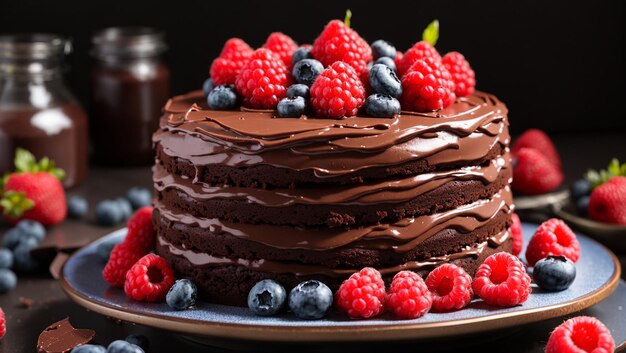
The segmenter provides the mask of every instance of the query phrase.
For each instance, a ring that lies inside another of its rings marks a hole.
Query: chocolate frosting
[[[164,108],[165,113],[161,121],[161,128],[153,137],[155,143],[160,144],[167,155],[189,160],[196,166],[219,164],[237,167],[265,164],[297,170],[312,169],[319,178],[345,174],[368,168],[400,164],[424,158],[432,165],[452,162],[478,160],[486,155],[496,143],[505,146],[509,144],[507,109],[498,99],[491,95],[480,92],[468,97],[460,98],[451,106],[438,112],[424,113],[403,113],[395,118],[347,117],[337,120],[304,117],[298,118],[276,118],[273,111],[212,111],[207,109],[202,92],[198,91],[170,99]]]

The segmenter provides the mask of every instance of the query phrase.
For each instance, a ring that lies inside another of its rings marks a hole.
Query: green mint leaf
[[[346,15],[345,13],[344,24],[347,26],[345,27],[350,27],[351,25],[351,21],[352,13],[350,9],[346,9]]]
[[[423,32],[422,39],[426,41],[434,47],[436,44],[438,40],[439,36],[439,23],[437,19],[436,19],[430,23]]]

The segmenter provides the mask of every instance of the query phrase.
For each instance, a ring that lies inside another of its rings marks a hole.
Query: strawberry
[[[511,150],[514,155],[522,148],[533,148],[543,154],[556,168],[560,169],[562,165],[559,155],[553,143],[547,135],[546,133],[538,129],[529,129],[522,134],[512,145]]]
[[[552,191],[559,187],[563,181],[563,175],[560,169],[550,162],[548,158],[540,152],[532,148],[520,148],[515,156],[512,187],[517,191],[529,195],[536,195]]]
[[[591,192],[588,208],[588,213],[591,218],[597,221],[622,225],[626,225],[626,177],[622,176],[617,176],[610,179],[605,183],[597,187]]]
[[[37,221],[44,225],[51,225],[59,223],[65,219],[67,212],[64,189],[60,181],[65,174],[62,170],[55,168],[54,162],[45,157],[38,163],[30,152],[22,149],[17,149],[15,158],[16,172],[6,176],[1,189],[2,193],[0,205],[5,217],[10,223],[14,224],[23,219],[28,219]]]

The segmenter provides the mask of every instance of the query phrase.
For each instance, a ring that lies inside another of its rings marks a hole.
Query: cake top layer
[[[440,111],[427,113],[405,112],[393,118],[376,118],[360,116],[346,117],[339,119],[301,118],[277,118],[273,110],[251,110],[243,108],[238,111],[216,111],[208,109],[201,90],[170,99],[164,108],[165,114],[161,123],[161,130],[155,134],[155,141],[162,144],[168,154],[191,160],[195,165],[224,164],[234,167],[267,164],[299,170],[314,169],[318,176],[339,175],[370,167],[401,164],[419,159],[427,159],[430,164],[477,160],[487,155],[496,144],[506,146],[509,142],[507,112],[505,105],[492,95],[480,92],[467,97],[458,98],[454,104]]]

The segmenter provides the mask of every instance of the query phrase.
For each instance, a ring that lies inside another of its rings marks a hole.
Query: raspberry
[[[290,80],[287,68],[279,57],[271,51],[267,49],[262,48],[256,50],[252,55],[249,62],[243,67],[235,82],[236,88],[238,92],[243,98],[243,103],[246,107],[262,109],[274,109],[280,100],[286,96],[286,89],[290,84]]]
[[[367,42],[359,36],[357,32],[347,26],[342,22],[338,20],[333,20],[328,23],[325,28],[319,36],[314,42],[311,50],[311,54],[313,58],[321,62],[324,66],[328,66],[337,61],[342,61],[353,67],[356,72],[360,72],[372,59],[371,49]]]
[[[311,103],[317,114],[321,117],[337,118],[355,115],[364,102],[365,98],[365,89],[356,71],[349,65],[343,62],[335,62],[323,71],[317,78],[310,89]]]
[[[416,273],[409,271],[401,271],[394,276],[391,284],[387,301],[387,308],[394,312],[398,318],[409,319],[419,318],[429,311],[433,302],[432,296],[423,279]]]
[[[401,99],[403,109],[423,112],[439,110],[452,104],[456,98],[454,91],[454,83],[450,74],[440,63],[429,57],[424,59],[418,59],[415,63],[403,77],[402,82],[403,93]]]
[[[539,151],[532,148],[520,148],[514,156],[514,162],[512,186],[514,190],[529,195],[536,195],[552,191],[558,188],[561,184],[564,177],[560,169],[553,164]]]
[[[458,97],[463,97],[471,95],[474,92],[476,83],[475,78],[475,74],[468,62],[462,54],[458,52],[452,52],[445,54],[442,60],[443,65],[450,73],[455,84],[455,95]]]
[[[610,179],[605,183],[595,188],[591,193],[587,210],[590,217],[597,221],[617,224],[626,225],[626,177],[622,176],[618,176]]]
[[[538,151],[546,157],[550,163],[557,167],[556,168],[560,169],[562,165],[559,155],[553,143],[546,133],[538,129],[529,129],[519,136],[512,145],[511,150],[514,155],[518,153],[521,148],[532,148]]]
[[[379,272],[372,268],[367,267],[353,274],[346,280],[341,285],[336,294],[336,302],[338,308],[352,318],[368,318],[376,316],[382,312],[386,296],[384,283]]]
[[[394,62],[396,66],[396,71],[399,66],[404,56],[403,52],[402,52],[398,50],[396,53],[396,58],[395,56]],[[402,76],[398,74],[398,77],[400,77]]]
[[[398,71],[398,76],[401,77],[408,73],[413,65],[419,60],[423,60],[427,58],[432,58],[434,62],[441,62],[441,57],[435,48],[426,41],[422,40],[414,45],[403,55],[400,55],[400,59],[396,58],[397,69]]]
[[[103,277],[107,283],[115,287],[123,287],[126,277],[127,272],[140,258],[146,254],[146,252],[139,251],[138,249],[124,242],[115,246],[111,252],[109,259],[102,273]]]
[[[538,228],[528,244],[526,251],[526,259],[530,267],[534,266],[536,262],[550,255],[559,256],[565,256],[573,262],[577,262],[580,256],[580,245],[574,232],[560,219],[552,218],[541,224]]]
[[[138,260],[126,274],[126,281],[124,287],[125,292],[128,297],[138,301],[156,302],[165,298],[169,290],[175,282],[175,277],[173,271],[164,259],[154,254],[148,254]]]
[[[128,229],[127,235],[125,239],[125,243],[141,252],[146,253],[155,249],[156,238],[153,226],[152,219],[153,207],[143,207],[136,211],[134,215],[129,220],[127,225]]]
[[[518,256],[521,252],[523,245],[523,233],[520,218],[516,213],[511,214],[512,224],[510,227],[510,231],[513,238],[513,246],[512,251],[513,255]]]
[[[472,282],[472,278],[467,274],[465,270],[453,264],[443,264],[430,272],[425,281],[426,284],[432,296],[432,310],[440,312],[461,309],[469,304],[473,297]]]
[[[598,353],[612,353],[614,350],[615,342],[609,330],[604,324],[594,317],[582,316],[569,319],[555,329],[551,334],[545,350],[546,353],[583,353],[587,352]]]
[[[518,258],[509,253],[501,252],[489,256],[479,267],[474,278],[473,287],[474,292],[487,304],[508,307],[517,305],[526,301],[531,291],[530,284],[531,280],[527,273],[523,264]]]
[[[6,329],[5,314],[2,308],[0,308],[0,340],[4,337],[6,333]]]
[[[253,50],[242,40],[238,38],[230,38],[225,44],[219,57],[214,60],[210,69],[210,75],[215,85],[234,84],[237,76],[243,67],[249,60],[253,52]]]
[[[279,32],[275,32],[269,35],[263,47],[270,50],[279,56],[283,62],[287,67],[291,67],[292,61],[292,56],[296,49],[298,49],[298,45],[288,36]]]

